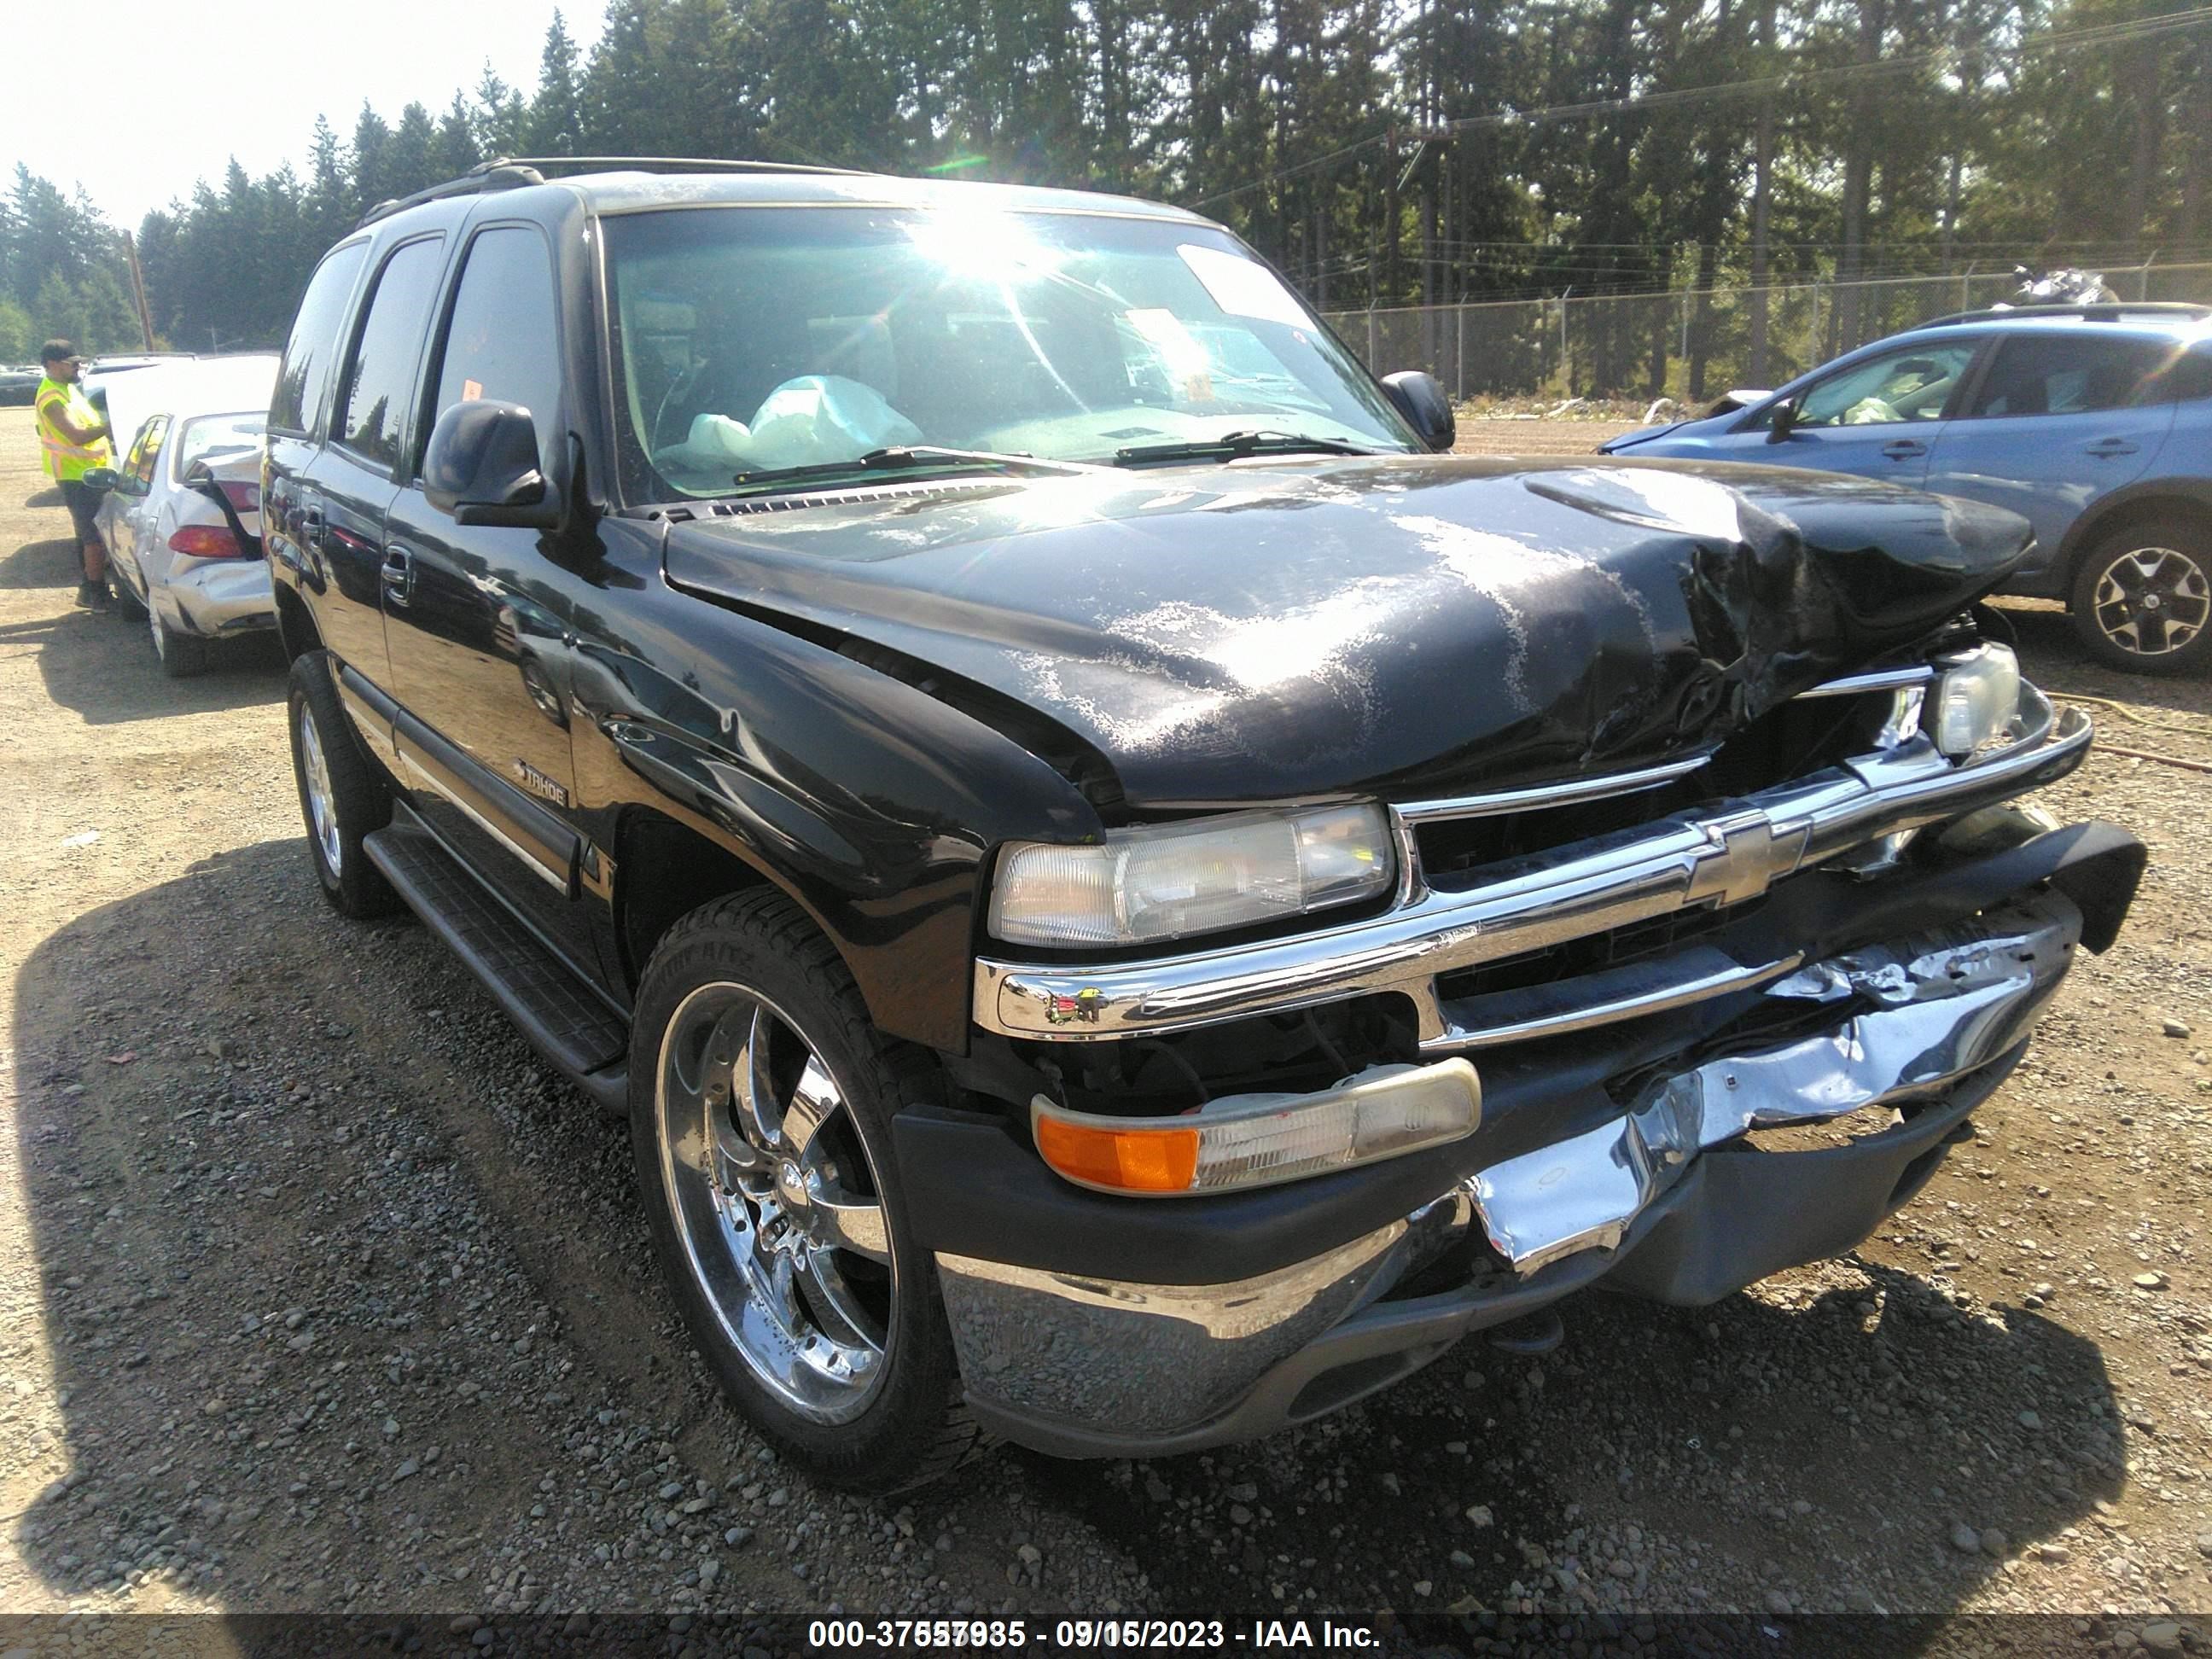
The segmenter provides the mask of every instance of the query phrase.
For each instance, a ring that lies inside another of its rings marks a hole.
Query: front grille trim
[[[1408,998],[1425,1043],[1445,1036],[1436,977],[1692,908],[1741,903],[1788,877],[1879,837],[1936,823],[2046,784],[2080,765],[2094,729],[2080,709],[2055,710],[2041,692],[2025,684],[2014,740],[1960,766],[1947,762],[1923,737],[1753,793],[1712,812],[1663,819],[1619,842],[1561,848],[1502,878],[1406,890],[1387,911],[1286,938],[1115,963],[1048,963],[979,957],[975,963],[971,1003],[978,1026],[1009,1037],[1088,1042],[1183,1030],[1385,992]]]

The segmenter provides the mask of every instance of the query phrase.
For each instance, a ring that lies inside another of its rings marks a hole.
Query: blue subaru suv
[[[2009,507],[2031,520],[2038,544],[2000,592],[2063,599],[2088,651],[2109,665],[2145,673],[2184,672],[2212,665],[2212,307],[2095,303],[2069,307],[1987,311],[1947,317],[1859,349],[1770,393],[1738,394],[1708,416],[1625,434],[1601,447],[1607,454],[1741,460],[1845,472]]]

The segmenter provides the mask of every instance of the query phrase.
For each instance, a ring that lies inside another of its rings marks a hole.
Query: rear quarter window
[[[1972,416],[2073,415],[2125,408],[2162,399],[2162,373],[2171,360],[2171,346],[2140,337],[2116,337],[2085,331],[2063,334],[2017,336],[2003,340],[1966,413]]]
[[[2212,399],[2212,348],[2201,347],[2180,357],[2170,372],[2171,394],[2177,401],[2186,402]]]
[[[346,245],[327,255],[314,274],[301,301],[281,362],[269,417],[270,429],[301,434],[310,432],[320,414],[330,386],[345,307],[368,248],[366,242]]]

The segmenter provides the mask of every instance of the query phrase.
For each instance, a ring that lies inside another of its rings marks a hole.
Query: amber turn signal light
[[[1038,1151],[1048,1165],[1067,1178],[1085,1185],[1127,1192],[1166,1193],[1188,1191],[1195,1175],[1200,1138],[1196,1127],[1096,1127],[1056,1117],[1039,1117],[1035,1125]]]
[[[1040,1095],[1031,1102],[1031,1126],[1037,1150],[1049,1168],[1076,1184],[1115,1193],[1157,1196],[1202,1194],[1287,1182],[1396,1157],[1472,1133],[1480,1122],[1480,1079],[1468,1060],[1455,1058],[1423,1066],[1403,1064],[1373,1066],[1328,1090],[1310,1094],[1257,1093],[1219,1097],[1196,1112],[1168,1118],[1110,1116],[1071,1109]]]

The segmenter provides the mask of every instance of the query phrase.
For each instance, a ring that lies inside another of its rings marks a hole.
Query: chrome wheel
[[[844,1422],[861,1412],[883,1384],[897,1276],[877,1175],[843,1090],[811,1041],[781,1009],[745,988],[726,982],[702,986],[683,999],[665,1028],[656,1071],[654,1106],[664,1190],[689,1267],[722,1330],[760,1382],[793,1411],[817,1422]]]
[[[2118,648],[2134,656],[2155,657],[2179,652],[2195,640],[2212,618],[2212,582],[2197,560],[2175,548],[2148,547],[2124,553],[2107,565],[2098,580],[2092,599],[2093,616],[2098,629]]]
[[[343,876],[343,848],[335,793],[313,712],[302,702],[298,710],[297,718],[305,793],[313,835],[330,875],[335,878]],[[161,623],[154,624],[158,636]]]

